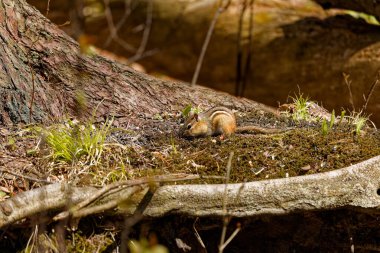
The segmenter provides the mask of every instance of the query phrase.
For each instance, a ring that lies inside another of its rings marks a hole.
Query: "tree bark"
[[[222,93],[199,87],[191,87],[180,83],[164,81],[139,73],[124,65],[116,63],[95,55],[85,55],[81,53],[77,43],[42,15],[23,0],[3,0],[0,4],[0,59],[1,63],[0,82],[1,87],[0,124],[7,125],[22,122],[46,122],[60,118],[65,115],[79,114],[77,105],[81,93],[85,95],[87,108],[97,108],[96,116],[114,115],[121,121],[131,117],[153,115],[160,112],[179,110],[188,104],[201,104],[205,105],[216,104],[242,109],[267,108],[253,101],[233,97]],[[88,116],[93,110],[86,110],[83,115]]]

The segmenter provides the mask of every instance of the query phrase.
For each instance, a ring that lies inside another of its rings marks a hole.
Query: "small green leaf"
[[[185,107],[182,112],[182,116],[186,118],[186,116],[187,118],[189,114],[192,110],[192,105],[189,105]]]
[[[328,131],[328,127],[327,122],[325,119],[323,119],[322,124],[321,128],[322,126],[322,133],[324,136],[327,135]]]
[[[6,196],[8,194],[0,190],[0,199]]]
[[[335,111],[333,110],[331,114],[330,121],[330,125],[329,127],[331,130],[335,122]]]

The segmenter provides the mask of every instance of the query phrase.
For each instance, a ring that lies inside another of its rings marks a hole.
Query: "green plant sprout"
[[[91,164],[97,164],[102,154],[105,141],[110,132],[110,128],[113,122],[113,119],[107,119],[105,123],[100,127],[96,127],[91,122],[83,125],[70,121],[66,124],[61,124],[55,125],[42,131],[46,142],[52,151],[50,155],[54,161],[59,161],[72,162],[86,155],[87,161]]]
[[[309,108],[309,102],[310,102],[308,97],[303,97],[303,94],[298,95],[300,96],[291,97],[293,101],[294,107],[294,112],[292,115],[293,120],[299,121],[302,120],[308,120],[310,119]]]
[[[335,122],[335,110],[333,110],[331,114],[330,119],[329,129],[333,129],[332,128]]]
[[[330,120],[328,125],[326,119],[323,119],[321,127],[322,131],[322,135],[326,136],[332,129],[335,122],[335,110],[333,110],[330,116]]]
[[[145,239],[140,239],[140,241],[134,240],[132,240],[128,241],[128,247],[131,253],[167,253],[169,252],[167,248],[162,245],[157,244],[157,245],[150,246],[147,240]]]
[[[322,129],[322,135],[325,136],[328,134],[329,129],[326,119],[323,119],[321,127]]]
[[[192,107],[192,105],[189,105],[185,107],[182,111],[182,115],[185,119],[186,118],[188,117],[190,113],[195,113],[199,114],[202,111],[199,106],[197,107]]]
[[[371,122],[368,116],[364,116],[362,111],[358,112],[352,112],[350,116],[347,117],[350,121],[353,126],[354,124],[355,130],[354,128],[353,132],[355,135],[360,135],[362,130],[365,125],[366,127],[367,122]],[[372,124],[374,125],[373,122]]]
[[[342,110],[341,113],[339,120],[339,123],[337,124],[341,124],[343,119],[344,119],[346,111],[344,110]]]

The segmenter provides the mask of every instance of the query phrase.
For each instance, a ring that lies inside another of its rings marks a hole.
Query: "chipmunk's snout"
[[[192,139],[194,137],[190,130],[187,129],[182,132],[182,137],[186,138],[187,139]]]

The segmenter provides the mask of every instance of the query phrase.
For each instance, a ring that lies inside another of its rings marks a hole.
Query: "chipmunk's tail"
[[[237,133],[256,133],[271,134],[280,133],[288,131],[293,129],[295,128],[278,129],[280,128],[266,128],[258,126],[251,125],[249,126],[243,126],[237,127],[236,132]]]

